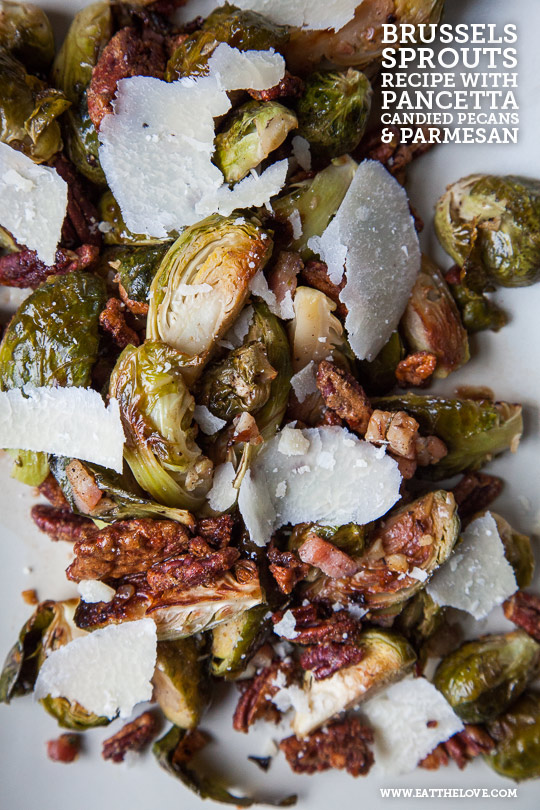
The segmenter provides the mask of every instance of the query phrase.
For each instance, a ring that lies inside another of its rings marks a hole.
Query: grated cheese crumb
[[[316,366],[312,359],[305,367],[292,376],[291,383],[294,393],[299,403],[303,403],[308,396],[318,391],[316,380]]]
[[[223,512],[230,508],[235,503],[238,493],[233,484],[236,474],[233,464],[229,461],[215,467],[212,487],[209,492],[207,497],[210,508],[217,512]]]
[[[204,405],[197,405],[194,409],[194,416],[195,420],[203,432],[207,435],[214,435],[215,433],[226,425],[226,421],[216,416]]]
[[[306,438],[301,430],[285,426],[280,433],[278,445],[278,451],[284,455],[288,456],[303,455],[309,451],[310,443],[308,438]]]
[[[116,592],[113,588],[98,580],[81,580],[77,587],[82,600],[87,603],[110,602],[114,597]]]
[[[291,610],[289,608],[285,613],[282,619],[274,625],[273,629],[276,634],[286,639],[291,640],[298,636],[298,631],[296,631],[296,620]]]

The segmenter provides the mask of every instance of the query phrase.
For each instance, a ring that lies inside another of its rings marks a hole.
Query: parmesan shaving
[[[16,448],[70,457],[95,463],[118,472],[122,471],[124,436],[117,399],[111,398],[107,407],[96,390],[75,387],[63,387],[57,388],[24,386],[24,388],[0,392],[0,448]]]
[[[316,367],[314,361],[310,361],[305,367],[292,376],[291,383],[294,393],[299,403],[303,403],[308,396],[318,391],[316,380]]]
[[[289,0],[235,0],[235,5],[240,8],[256,11],[275,23],[284,25],[288,25],[309,30],[320,30],[331,29],[338,31],[354,18],[355,11],[362,4],[363,0],[294,0],[294,3]],[[219,5],[223,5],[226,0],[219,0]]]
[[[298,632],[296,629],[296,620],[291,610],[290,609],[285,611],[282,619],[273,626],[274,632],[281,637],[286,639],[291,640],[298,636]]]
[[[110,602],[114,597],[116,592],[113,588],[98,580],[81,580],[77,587],[82,600],[87,603]]]
[[[293,137],[292,142],[292,146],[293,154],[297,161],[300,167],[306,171],[310,171],[312,162],[311,158],[310,143],[303,137],[299,135]]]
[[[0,142],[0,225],[11,233],[18,244],[36,252],[39,259],[47,265],[52,266],[55,262],[56,249],[61,237],[61,231],[67,208],[68,185],[58,174],[54,168],[36,164],[27,156],[4,143]]]
[[[214,435],[215,433],[226,425],[226,421],[216,416],[204,405],[196,405],[194,411],[194,416],[195,420],[205,435]]]
[[[229,461],[215,467],[212,487],[209,492],[207,497],[210,508],[217,512],[224,512],[234,505],[238,492],[233,486],[233,482],[235,478],[236,474],[233,464]]]
[[[226,91],[249,89],[261,91],[277,85],[285,75],[285,61],[283,57],[272,49],[264,51],[250,50],[242,51],[220,42],[209,60],[210,75],[215,77],[220,89]]]

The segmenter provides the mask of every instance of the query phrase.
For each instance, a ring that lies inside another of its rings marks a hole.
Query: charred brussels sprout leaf
[[[533,691],[528,691],[505,713],[488,725],[489,734],[497,741],[497,746],[494,752],[484,756],[485,761],[500,775],[517,781],[540,777],[540,693]]]
[[[270,256],[273,244],[269,235],[255,222],[234,215],[226,218],[214,214],[199,223],[186,229],[165,255],[152,283],[146,336],[151,340],[161,340],[188,356],[206,356],[236,319],[249,293],[249,282],[258,271],[263,268]]]
[[[428,435],[436,435],[444,441],[448,449],[448,455],[435,465],[419,469],[419,474],[434,480],[441,480],[467,470],[477,470],[499,453],[509,449],[514,450],[517,446],[523,430],[522,409],[520,405],[501,402],[496,403],[466,399],[456,399],[408,394],[376,399],[376,407],[391,411],[404,410],[418,420],[422,432]]]
[[[31,3],[10,2],[10,0],[1,0],[0,5],[0,47],[8,51],[21,61],[30,72],[37,73],[44,73],[48,70],[53,59],[55,50],[53,33],[51,25],[44,11],[36,5]]]
[[[371,107],[372,92],[370,82],[363,73],[350,68],[342,72],[321,72],[313,74],[308,78],[304,94],[296,105],[299,133],[308,140],[314,153],[330,159],[352,151],[358,146],[365,130]]]
[[[269,363],[264,345],[258,341],[254,341],[230,352],[224,360],[209,367],[204,374],[199,389],[199,400],[201,404],[206,405],[214,415],[229,422],[235,416],[243,412],[255,413],[263,407],[269,400],[272,381],[276,378],[277,372]]]
[[[467,285],[479,293],[493,284],[508,287],[528,286],[540,279],[540,181],[516,176],[472,175],[451,185],[437,204],[435,219],[436,232],[443,247],[461,267],[465,267]]]
[[[194,637],[190,637],[173,641],[159,642],[157,646],[157,654],[156,667],[152,681],[154,689],[153,696],[168,720],[183,729],[194,728],[198,725],[210,699],[210,686],[207,668],[207,659],[202,643]]]
[[[118,400],[126,438],[124,456],[140,486],[158,502],[171,507],[194,509],[201,505],[211,484],[212,464],[202,453],[195,441],[195,429],[193,425],[194,400],[186,386],[182,374],[189,361],[177,351],[162,343],[148,341],[138,347],[128,346],[119,357],[111,377],[109,394]]]
[[[102,281],[87,273],[71,273],[64,276],[51,276],[24,301],[7,327],[0,345],[0,390],[20,388],[27,384],[34,386],[88,386],[98,351],[98,319],[105,302],[105,287]],[[48,469],[46,454],[21,451],[16,458],[13,476],[31,485],[38,485],[46,477]]]
[[[256,167],[284,142],[289,132],[297,127],[297,120],[295,114],[276,101],[261,102],[251,101],[234,111],[226,123],[225,128],[216,136],[214,161],[223,174],[227,183],[236,183]]]
[[[394,388],[396,383],[395,371],[399,363],[405,356],[405,349],[400,334],[396,331],[391,336],[389,340],[372,361],[363,360],[358,362],[361,383],[369,395],[384,395]]]
[[[90,728],[107,725],[111,722],[109,718],[104,716],[100,716],[88,711],[78,703],[61,697],[53,698],[50,695],[45,698],[41,699],[40,702],[47,712],[56,719],[60,727],[76,731],[84,731]]]
[[[186,746],[186,751],[182,751],[182,742],[188,732],[173,725],[168,733],[154,743],[152,750],[160,766],[183,783],[188,788],[200,798],[241,807],[249,807],[255,804],[260,803],[283,807],[290,806],[296,803],[296,796],[291,796],[277,802],[235,796],[216,779],[212,777],[204,775],[194,768],[190,762],[189,745]]]
[[[534,676],[540,661],[540,645],[521,629],[507,634],[485,636],[465,644],[442,660],[435,673],[433,683],[442,693],[460,718],[469,723],[478,723],[493,719],[508,708],[520,695]]]
[[[421,655],[425,654],[423,649],[424,645],[439,629],[444,617],[444,609],[437,605],[425,590],[421,590],[408,601],[396,620],[396,628],[413,643],[414,648],[421,651]]]
[[[214,628],[212,632],[212,661],[211,672],[215,677],[235,678],[245,670],[251,655],[268,625],[264,618],[268,612],[268,604],[261,604],[246,611],[235,619],[221,624]]]
[[[434,377],[444,378],[469,360],[469,350],[467,333],[463,326],[460,316],[449,289],[438,267],[423,255],[421,269],[418,275],[405,311],[401,320],[401,327],[410,352],[427,351],[437,355],[437,364]]]
[[[22,64],[5,51],[0,51],[0,140],[25,154],[38,164],[47,161],[62,148],[60,125],[56,119],[70,106],[69,100],[58,90],[50,88],[42,81],[28,74]]]
[[[134,246],[139,245],[144,246],[149,245],[170,244],[176,238],[173,233],[165,239],[138,234],[136,234],[129,230],[124,221],[120,207],[113,195],[111,191],[106,191],[102,196],[99,202],[98,207],[101,222],[104,223],[103,239],[106,245],[121,245]]]
[[[328,166],[313,177],[296,184],[291,192],[272,202],[274,216],[281,222],[286,223],[297,212],[300,217],[303,234],[283,245],[287,249],[299,252],[304,260],[313,256],[313,252],[306,246],[312,236],[321,236],[340,206],[351,183],[358,164],[347,155],[332,160]]]
[[[123,289],[122,295],[133,302],[148,304],[150,287],[160,263],[168,248],[168,245],[150,245],[148,246],[123,246],[111,247],[105,251],[103,258],[106,263],[116,274],[115,279]]]
[[[21,629],[17,641],[9,652],[0,675],[0,702],[9,703],[12,698],[24,695],[32,691],[37,677],[42,657],[43,636],[54,619],[55,611],[55,602],[44,602],[39,605],[34,613]]]
[[[470,334],[486,330],[498,331],[509,321],[503,310],[498,307],[496,303],[488,298],[485,294],[473,291],[463,283],[450,283],[449,287],[459,309],[464,326]]]
[[[535,561],[530,538],[514,530],[506,520],[500,516],[492,512],[492,515],[496,522],[499,535],[504,546],[505,555],[514,570],[516,581],[520,589],[524,589],[530,586],[533,578],[535,566]]]

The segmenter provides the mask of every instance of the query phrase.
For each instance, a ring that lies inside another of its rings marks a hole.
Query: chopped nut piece
[[[240,556],[237,549],[230,547],[215,551],[205,544],[207,550],[205,554],[191,553],[176,557],[154,564],[147,572],[147,581],[154,591],[158,591],[181,586],[190,587],[199,584],[208,583],[231,568]],[[194,542],[190,542],[190,552],[194,549]],[[201,538],[194,538],[200,540],[204,543]]]
[[[69,505],[59,485],[53,475],[49,473],[46,478],[37,488],[40,494],[44,496],[56,509],[70,510]]]
[[[251,97],[257,100],[266,101],[275,100],[279,98],[299,98],[302,94],[305,86],[303,80],[287,71],[285,71],[285,74],[278,84],[271,88],[262,91],[250,89],[247,91]]]
[[[269,569],[276,581],[281,591],[285,594],[290,594],[295,586],[307,576],[310,570],[310,566],[300,561],[294,553],[279,551],[272,542],[268,549],[267,556],[270,562]]]
[[[218,517],[205,518],[198,521],[196,529],[196,534],[201,537],[208,543],[216,548],[223,548],[230,544],[234,520],[231,515],[226,514]]]
[[[420,767],[430,770],[436,770],[440,767],[448,765],[449,759],[453,759],[461,770],[468,762],[478,756],[490,752],[495,746],[494,741],[485,729],[478,725],[466,724],[464,730],[455,734],[448,740],[440,744],[419,763]]]
[[[387,444],[389,449],[395,454],[409,460],[416,460],[416,442],[419,426],[417,421],[403,411],[390,412],[375,410],[371,416],[365,436],[366,441],[376,444]]]
[[[157,733],[157,725],[154,717],[151,713],[147,711],[134,720],[123,726],[121,730],[111,737],[104,741],[102,749],[102,759],[111,760],[116,763],[122,762],[125,756],[128,751],[139,751],[143,749]]]
[[[435,436],[422,437],[418,436],[416,440],[416,461],[419,466],[427,466],[435,464],[448,454],[446,446],[442,440]]]
[[[47,741],[47,754],[50,760],[67,764],[73,762],[78,756],[80,748],[80,735],[69,733],[64,733],[59,738]]]
[[[279,661],[274,661],[271,665],[265,668],[251,680],[242,684],[243,691],[236,708],[233,719],[233,729],[246,733],[251,725],[259,718],[278,723],[282,714],[272,702],[271,698],[279,691],[279,687],[274,683],[278,672],[283,672],[287,680],[287,686],[294,670],[290,663]]]
[[[110,334],[115,344],[122,349],[129,345],[139,346],[140,342],[138,335],[126,322],[123,305],[117,298],[108,298],[105,309],[100,313],[99,322],[102,329]]]
[[[503,608],[505,616],[517,626],[525,630],[531,637],[540,643],[540,596],[533,594],[529,594],[518,590],[515,594],[503,603]]]
[[[344,667],[359,663],[365,655],[365,651],[361,647],[350,644],[342,644],[335,642],[330,642],[307,648],[301,655],[299,661],[303,669],[310,670],[313,674],[316,680],[320,680],[328,678],[340,669]]]
[[[494,476],[480,472],[466,473],[459,483],[452,489],[458,508],[458,513],[464,527],[478,513],[486,510],[502,491],[503,485],[502,480]]]
[[[50,506],[39,504],[32,507],[31,512],[31,516],[38,528],[45,533],[54,541],[76,542],[85,536],[85,532],[95,530],[95,526],[92,521],[87,518],[77,515],[62,508],[57,508]]]
[[[318,730],[301,740],[293,736],[281,741],[280,746],[292,770],[296,773],[315,773],[333,768],[347,771],[353,776],[366,775],[369,771],[375,759],[368,745],[373,742],[373,731],[362,723],[358,717],[352,716],[328,725],[325,730]]]
[[[399,385],[403,387],[414,386],[421,386],[427,383],[435,371],[437,363],[437,358],[435,354],[425,351],[420,351],[409,355],[399,362],[396,368],[395,375]]]
[[[298,553],[302,562],[318,567],[324,573],[333,578],[340,578],[354,575],[358,569],[357,563],[348,555],[339,549],[330,542],[322,538],[314,532],[310,532],[300,547]]]
[[[322,395],[326,405],[348,424],[350,428],[359,434],[364,435],[367,429],[373,410],[369,401],[361,386],[351,374],[325,359],[319,365],[317,371],[317,385]]]
[[[29,605],[37,605],[39,601],[36,590],[33,589],[22,590],[21,595],[24,602]]]
[[[307,262],[301,273],[301,279],[309,286],[322,292],[336,304],[335,315],[342,320],[348,315],[348,309],[340,300],[340,292],[344,289],[346,282],[345,277],[339,285],[334,284],[329,278],[327,265],[324,262],[312,260]]]

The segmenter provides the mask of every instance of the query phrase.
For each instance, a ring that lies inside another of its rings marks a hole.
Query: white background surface
[[[45,741],[60,734],[56,722],[28,697],[0,707],[0,810],[164,810],[198,810],[201,803],[180,784],[159,769],[149,754],[131,766],[104,763],[99,756],[100,742],[120,727],[119,722],[86,735],[84,753],[74,765],[53,764],[45,756]],[[399,779],[380,779],[375,774],[355,780],[341,771],[309,777],[294,777],[281,757],[277,758],[266,776],[245,758],[249,754],[262,755],[273,731],[271,725],[244,736],[232,730],[231,719],[235,696],[227,702],[216,698],[214,707],[204,720],[203,727],[212,731],[217,742],[207,750],[216,770],[229,775],[230,784],[256,787],[267,796],[283,796],[296,791],[299,795],[298,810],[326,810],[337,806],[379,810],[385,806],[408,810],[437,807],[452,810],[512,807],[521,810],[535,810],[539,807],[538,782],[518,785],[518,799],[461,800],[451,799],[380,799],[379,787],[427,787],[494,788],[515,787],[478,761],[461,773],[454,765],[433,773],[419,771]],[[537,561],[540,538],[539,407],[540,285],[498,294],[498,299],[511,315],[511,323],[498,334],[484,333],[472,339],[472,360],[465,368],[435,388],[450,394],[460,384],[490,385],[500,398],[524,403],[526,433],[516,456],[507,455],[488,469],[506,479],[505,491],[495,507],[519,530],[536,533]],[[515,22],[519,33],[521,132],[518,146],[441,145],[419,160],[410,175],[410,197],[427,225],[422,238],[424,249],[446,267],[451,263],[439,250],[431,225],[434,204],[447,184],[472,172],[517,173],[540,177],[540,2],[534,0],[447,0],[446,20],[450,22]],[[65,598],[73,593],[63,574],[70,548],[50,541],[33,526],[27,511],[35,501],[30,490],[9,478],[9,460],[0,458],[0,539],[2,550],[0,566],[0,659],[7,652],[31,610],[20,598],[21,590],[36,587],[40,598]],[[41,0],[59,33],[65,30],[70,16],[87,3],[83,0]]]

